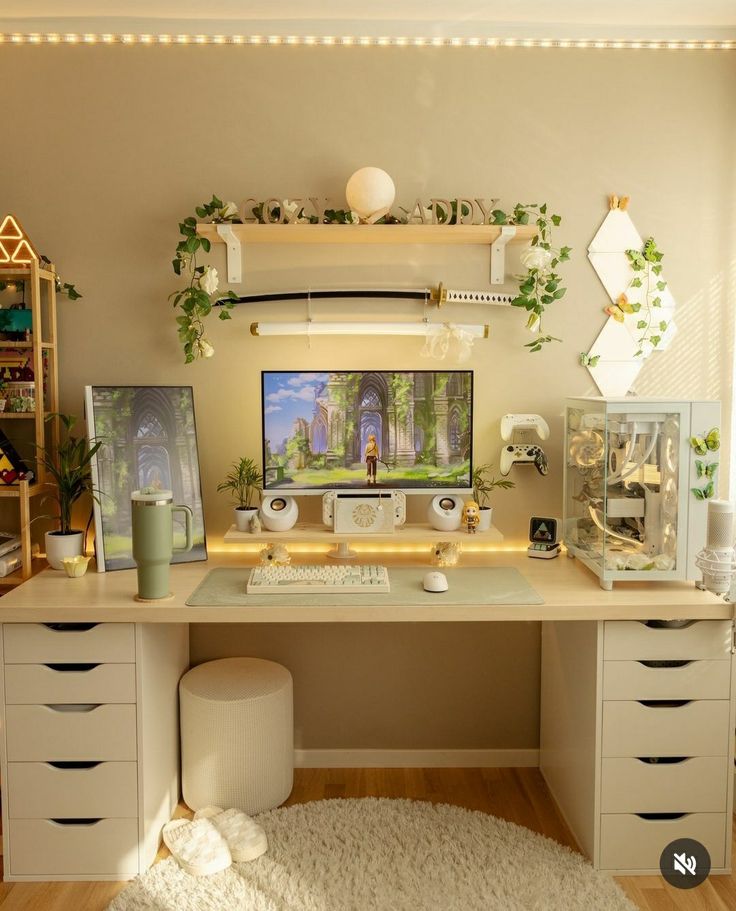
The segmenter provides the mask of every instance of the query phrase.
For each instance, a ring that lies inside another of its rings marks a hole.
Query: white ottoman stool
[[[240,809],[250,815],[278,806],[289,796],[293,785],[293,688],[291,673],[278,663],[256,658],[226,658],[208,662],[193,668],[182,677],[179,687],[182,761],[182,786],[184,800],[190,808],[196,810],[209,805]]]

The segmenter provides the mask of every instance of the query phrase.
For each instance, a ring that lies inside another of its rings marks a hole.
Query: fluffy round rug
[[[269,851],[257,860],[208,877],[195,878],[183,872],[171,858],[157,864],[123,890],[110,905],[108,911],[579,911],[633,911],[634,907],[610,877],[596,872],[581,856],[547,838],[504,820],[456,807],[403,800],[366,798],[318,801],[263,813],[257,818],[268,834]]]

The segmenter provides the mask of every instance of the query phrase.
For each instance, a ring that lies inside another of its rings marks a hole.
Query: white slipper
[[[194,876],[202,876],[214,874],[228,868],[231,864],[233,859],[225,839],[207,818],[191,820],[185,819],[175,819],[166,824],[163,829],[163,840],[177,862],[184,871]]]
[[[237,809],[229,809],[225,810],[211,805],[195,812],[195,820],[207,820],[214,826],[226,842],[234,862],[250,862],[265,853],[268,847],[267,837],[264,829],[245,813]]]

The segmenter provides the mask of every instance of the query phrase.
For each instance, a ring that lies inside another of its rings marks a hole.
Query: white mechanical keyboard
[[[262,594],[351,593],[390,593],[389,577],[386,567],[374,565],[332,566],[312,565],[268,566],[255,566],[249,577],[246,590],[247,594]]]

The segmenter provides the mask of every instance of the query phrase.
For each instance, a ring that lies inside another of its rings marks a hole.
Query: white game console
[[[502,417],[501,422],[500,431],[502,439],[507,442],[511,440],[515,432],[534,430],[541,440],[547,440],[550,434],[549,427],[547,423],[543,417],[537,414],[507,414]]]
[[[393,532],[395,527],[403,525],[406,520],[406,494],[399,490],[382,490],[380,491],[330,491],[323,495],[323,522],[337,533],[372,534]]]

